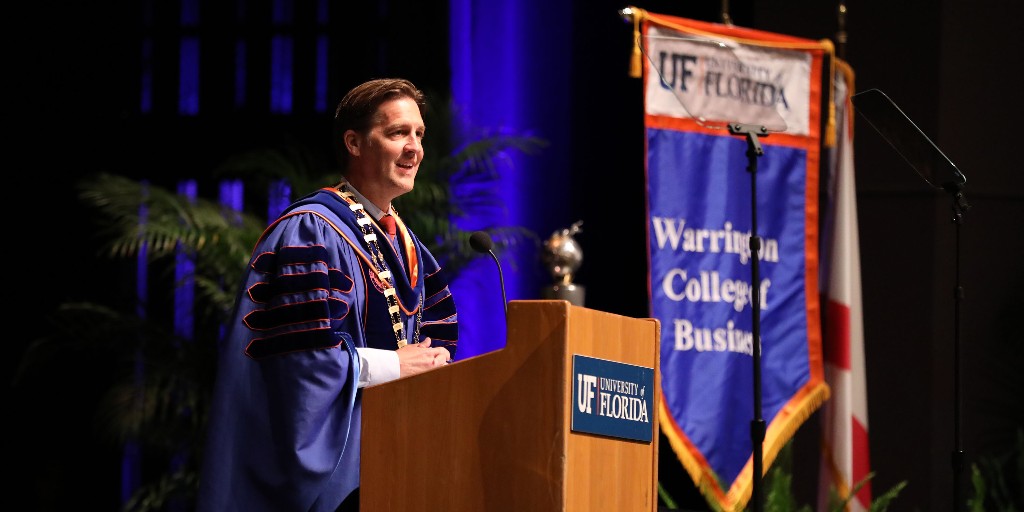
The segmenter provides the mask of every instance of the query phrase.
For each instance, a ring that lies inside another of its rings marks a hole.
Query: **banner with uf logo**
[[[643,71],[645,103],[649,284],[652,315],[661,322],[661,431],[698,488],[718,510],[741,511],[750,499],[753,484],[754,348],[759,347],[761,416],[767,428],[761,457],[766,469],[798,428],[829,396],[822,363],[818,279],[818,181],[822,140],[823,64],[830,45],[800,38],[649,13],[641,10],[635,68]],[[731,133],[736,122],[766,128],[750,137]],[[759,339],[755,339],[753,300],[758,303]],[[759,263],[758,283],[753,282],[752,262]],[[750,242],[756,235],[761,249],[752,252]],[[764,152],[750,159],[758,143]]]

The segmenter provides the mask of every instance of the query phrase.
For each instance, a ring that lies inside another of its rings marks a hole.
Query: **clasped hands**
[[[403,377],[420,373],[436,367],[445,365],[451,361],[450,353],[446,348],[440,347],[431,347],[431,339],[428,337],[417,343],[412,343],[401,348],[396,351],[399,358],[400,368],[400,376]]]

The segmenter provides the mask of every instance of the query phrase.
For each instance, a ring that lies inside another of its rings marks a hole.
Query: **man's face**
[[[393,199],[412,190],[417,172],[424,155],[422,142],[425,126],[418,106],[412,98],[403,97],[380,104],[374,123],[365,139],[360,137],[357,167],[352,178],[356,188],[374,202],[388,203]],[[377,204],[383,208],[387,204]]]

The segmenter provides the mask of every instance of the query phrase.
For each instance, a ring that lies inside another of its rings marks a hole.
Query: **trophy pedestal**
[[[565,300],[576,306],[584,306],[585,290],[585,286],[569,283],[571,284],[555,284],[542,290],[542,298],[548,300]]]

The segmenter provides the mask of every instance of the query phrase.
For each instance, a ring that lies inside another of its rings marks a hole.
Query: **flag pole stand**
[[[750,174],[751,186],[751,234],[749,240],[749,247],[751,255],[752,291],[751,298],[752,316],[753,394],[753,419],[750,424],[750,433],[753,451],[752,492],[751,500],[753,512],[762,512],[764,504],[763,493],[763,446],[766,430],[762,409],[760,319],[760,290],[759,259],[761,240],[757,233],[757,188],[756,181],[757,159],[765,153],[757,137],[769,135],[765,126],[731,123],[727,126],[731,135],[743,135],[747,142],[746,154],[748,161],[747,170]]]

